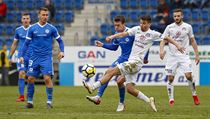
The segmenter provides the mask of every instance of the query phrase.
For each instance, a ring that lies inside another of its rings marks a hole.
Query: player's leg
[[[125,101],[124,103],[125,97],[125,87],[124,83],[125,81],[125,77],[122,75],[120,75],[117,80],[117,82],[119,93],[120,100],[119,101],[118,106],[116,111],[119,112],[124,110],[125,108]]]
[[[165,72],[167,76],[168,80],[167,85],[167,91],[169,99],[169,105],[173,106],[174,104],[174,87],[173,83],[175,72],[178,66],[178,62],[176,57],[171,57],[173,56],[169,57],[166,63]]]
[[[44,76],[44,78],[46,86],[47,102],[47,108],[53,108],[52,104],[53,94],[53,84],[52,80],[51,76],[52,77],[54,73],[53,74],[54,70],[53,72],[53,66],[52,57],[46,56],[47,57],[42,57],[44,58],[40,59],[40,65],[42,68],[41,67],[41,72]]]
[[[25,84],[25,80],[26,74],[24,70],[20,70],[22,71],[19,71],[19,77],[18,81],[19,93],[20,95],[16,101],[19,102],[24,101],[25,100],[24,95]]]
[[[183,70],[184,74],[185,72],[185,77],[187,78],[189,86],[190,87],[192,92],[192,96],[194,100],[195,105],[199,105],[200,103],[199,99],[196,93],[196,90],[195,83],[192,76],[192,66],[191,62],[189,58],[185,58],[187,59],[184,59],[182,63],[180,63],[180,69]]]
[[[136,76],[132,75],[134,76],[129,75],[131,76],[127,76],[126,74],[126,81],[127,79],[129,80],[125,82],[128,84],[126,84],[127,92],[132,95],[138,99],[142,100],[147,103],[149,104],[153,111],[157,112],[157,110],[155,104],[154,97],[150,97],[150,98],[145,95],[145,94],[140,91],[136,89],[135,88],[135,84],[129,79],[136,79]]]
[[[91,85],[88,85],[84,80],[83,83],[84,87],[87,89],[90,94],[95,90],[101,86],[102,85],[106,83],[110,80],[111,80],[112,77],[116,75],[119,75],[120,73],[120,69],[117,67],[113,67],[115,68],[109,68],[107,71],[100,80]]]
[[[29,75],[28,79],[27,83],[28,81],[27,88],[27,103],[26,108],[33,108],[33,103],[34,89],[35,91],[34,87],[34,83],[36,78],[34,76],[30,76]]]

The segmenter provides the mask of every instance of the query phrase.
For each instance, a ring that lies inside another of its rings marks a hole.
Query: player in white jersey
[[[143,65],[143,60],[145,52],[152,46],[153,41],[159,39],[161,35],[159,32],[154,31],[150,29],[151,21],[151,17],[149,16],[144,16],[140,18],[140,26],[137,26],[132,28],[125,32],[117,33],[119,34],[112,35],[106,38],[107,41],[111,41],[112,39],[117,38],[128,36],[135,36],[135,37],[131,53],[127,62],[121,63],[116,66],[116,67],[108,69],[106,73],[100,80],[96,82],[92,85],[87,84],[84,80],[83,82],[84,86],[85,86],[89,93],[91,93],[103,84],[104,84],[108,81],[114,76],[120,74],[125,75],[126,82],[126,86],[128,93],[144,101],[150,105],[153,110],[153,111],[157,112],[156,105],[155,107],[154,97],[149,98],[140,91],[134,88],[138,73],[142,67]],[[170,38],[168,37],[164,38],[164,40],[171,42],[181,51],[183,50],[180,45]]]
[[[196,95],[195,83],[192,77],[192,67],[189,55],[189,42],[191,42],[193,48],[195,53],[195,61],[196,65],[200,62],[199,57],[197,44],[194,37],[192,27],[191,25],[184,22],[183,21],[183,13],[181,9],[175,9],[173,13],[173,17],[175,22],[167,26],[162,36],[162,37],[166,37],[167,36],[171,37],[176,41],[183,47],[185,48],[185,52],[182,54],[179,52],[177,50],[173,45],[169,43],[169,57],[168,57],[165,69],[166,69],[166,74],[168,77],[169,83],[168,81],[167,88],[169,99],[169,103],[172,107],[174,104],[174,89],[173,82],[175,73],[177,68],[180,67],[180,68],[184,73],[188,81],[190,88],[191,88],[194,101],[195,105],[199,105],[200,103],[197,94]],[[162,40],[160,44],[160,58],[163,59],[165,54],[164,49],[165,44],[165,40]]]

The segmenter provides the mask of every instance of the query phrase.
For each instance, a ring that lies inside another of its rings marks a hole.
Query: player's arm
[[[198,47],[196,41],[194,37],[192,37],[191,39],[190,37],[192,47],[193,47],[195,54],[195,59],[196,65],[199,64],[200,60],[198,51]]]
[[[62,37],[60,37],[56,39],[59,45],[60,51],[59,56],[58,54],[58,59],[62,59],[64,56],[64,44],[62,39],[60,38]]]
[[[102,47],[106,49],[116,51],[118,49],[119,45],[112,43],[107,43],[105,44],[97,40],[95,43],[96,46],[98,47]]]
[[[18,41],[19,40],[14,40],[11,46],[11,49],[9,55],[9,59],[10,61],[17,47]]]
[[[159,50],[160,59],[163,60],[166,53],[164,50],[164,47],[167,41],[166,40],[162,40],[160,43],[160,50],[159,48],[160,52]]]
[[[109,42],[113,39],[115,38],[119,38],[124,37],[129,35],[129,33],[127,32],[123,32],[119,33],[106,37],[106,41]]]
[[[171,38],[167,36],[162,40],[165,40],[170,43],[176,46],[178,50],[182,53],[184,53],[185,49],[179,44],[177,43],[179,42],[177,42]]]

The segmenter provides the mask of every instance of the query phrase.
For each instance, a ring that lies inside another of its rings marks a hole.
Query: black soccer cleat
[[[52,104],[48,103],[47,102],[46,108],[48,109],[52,109],[53,108]]]
[[[27,103],[25,107],[25,109],[30,109],[34,107],[32,103]]]

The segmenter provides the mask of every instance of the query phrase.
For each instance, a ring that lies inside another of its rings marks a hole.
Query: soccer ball
[[[94,76],[96,72],[96,67],[95,69],[94,65],[90,64],[85,64],[82,68],[82,72],[83,76],[87,77],[85,78],[90,78]]]

